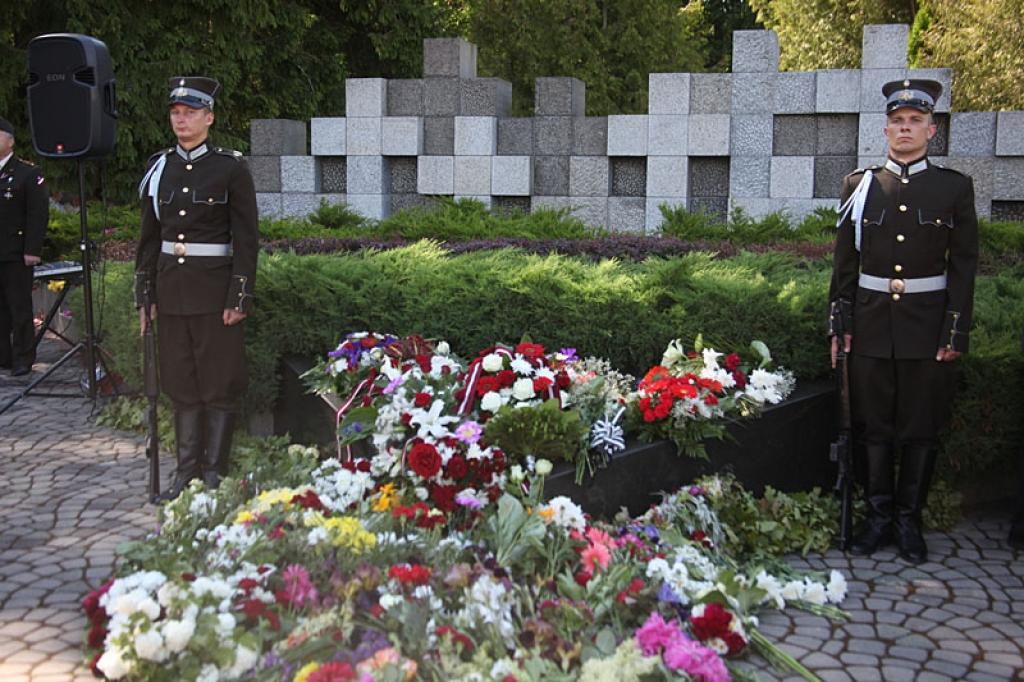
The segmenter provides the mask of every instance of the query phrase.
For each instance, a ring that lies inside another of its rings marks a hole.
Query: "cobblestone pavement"
[[[81,398],[45,398],[28,395],[0,418],[0,682],[88,680],[93,678],[82,662],[81,645],[85,623],[79,604],[84,595],[111,575],[118,543],[143,536],[155,527],[154,508],[145,502],[146,463],[143,438],[95,426],[90,402]],[[851,619],[841,624],[798,611],[773,612],[762,619],[761,630],[826,682],[895,682],[1004,681],[1024,678],[1024,556],[1006,549],[1007,519],[992,514],[963,521],[953,532],[928,534],[932,561],[916,568],[902,562],[891,552],[882,552],[869,559],[848,557],[837,551],[792,562],[799,568],[842,570],[849,580],[849,596],[843,605]],[[72,388],[78,370],[66,366],[40,387],[40,391]],[[0,370],[0,407],[28,383]],[[757,661],[742,665],[764,680],[792,679]],[[47,344],[41,358],[52,363],[60,349]],[[163,457],[165,481],[173,462]]]

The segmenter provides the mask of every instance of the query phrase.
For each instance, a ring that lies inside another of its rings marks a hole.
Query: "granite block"
[[[687,154],[688,148],[688,115],[648,115],[648,155],[653,156],[683,156]]]
[[[346,125],[346,119],[342,117],[332,117],[328,118],[312,118],[310,122],[311,152],[313,156],[343,156],[347,154],[346,147],[347,136]]]
[[[690,114],[688,125],[689,129],[688,152],[691,156],[725,156],[729,154],[730,146],[730,137],[731,117],[726,114]]]
[[[392,196],[407,194],[413,194],[417,192],[417,157],[391,157],[386,160],[385,169],[387,178],[386,193]]]
[[[460,81],[456,78],[431,78],[423,80],[424,102],[424,116],[455,116],[461,114],[460,97]]]
[[[408,116],[406,117],[386,117],[381,120],[381,153],[385,156],[418,156],[423,154],[423,118]]]
[[[691,157],[689,172],[689,194],[690,198],[699,197],[728,197],[730,185],[730,159],[719,157]]]
[[[607,117],[586,117],[584,118],[574,118],[573,123],[573,154],[580,155],[607,155],[607,136],[608,130]]]
[[[512,94],[512,84],[500,78],[474,78],[459,81],[460,94],[460,107],[462,115],[471,116],[508,116],[511,108]]]
[[[785,198],[781,199],[773,199],[774,204],[773,212],[780,212],[786,216],[791,222],[798,223],[818,209],[823,208],[836,209],[838,204],[837,199],[793,198]]]
[[[935,108],[935,112],[940,113],[949,113],[951,108],[951,97],[953,73],[952,69],[948,68],[928,68],[926,69],[911,69],[907,71],[907,78],[912,79],[925,79],[938,81],[942,86],[942,93],[936,103]]]
[[[533,118],[499,118],[497,125],[497,155],[530,155],[533,151]]]
[[[996,144],[996,155],[1001,156],[1024,156],[1024,111],[1010,111],[997,113]]]
[[[814,72],[787,72],[777,74],[774,89],[774,105],[773,109],[775,113],[788,114],[814,113],[816,106],[816,76]]]
[[[906,77],[906,69],[891,69],[878,68],[874,69],[865,69],[861,71],[860,112],[885,112],[886,99],[882,93],[882,88],[885,83]]]
[[[611,196],[630,197],[641,197],[645,196],[647,182],[646,177],[646,159],[634,157],[609,157],[611,173]]]
[[[531,212],[535,212],[539,210],[564,211],[571,211],[570,201],[570,197],[566,196],[558,196],[536,195],[531,198]]]
[[[315,156],[281,156],[280,163],[281,192],[315,192],[317,183]]]
[[[346,147],[348,156],[375,156],[381,154],[381,140],[382,118],[362,117],[347,119],[347,140]]]
[[[424,208],[430,206],[434,201],[432,197],[426,196],[414,192],[412,193],[393,194],[389,197],[387,214],[390,215],[402,211],[411,209]]]
[[[936,163],[954,169],[971,177],[973,181],[975,196],[975,207],[979,218],[988,218],[991,214],[991,208],[995,187],[995,165],[996,159],[976,157],[949,157],[930,159]]]
[[[491,183],[491,192],[492,196],[513,197],[529,197],[532,191],[532,160],[530,156],[522,155],[520,156],[497,156],[492,158]],[[527,203],[527,213],[529,208]]]
[[[995,154],[996,130],[997,113],[993,112],[958,112],[951,114],[949,148],[949,154],[959,156],[990,156]]]
[[[336,157],[318,157],[320,184],[319,191],[323,193],[338,194],[347,194],[347,159],[343,156]]]
[[[730,160],[729,195],[735,198],[744,197],[768,197],[770,189],[770,156],[733,156]]]
[[[489,196],[491,192],[491,155],[484,156],[456,156],[454,168],[454,194],[459,195],[465,195],[476,196],[485,195]]]
[[[686,209],[688,204],[687,200],[683,198],[671,197],[652,197],[648,196],[646,200],[645,223],[645,234],[653,234],[659,232],[664,222],[664,216],[662,212],[662,207],[669,209]]]
[[[281,217],[282,213],[282,195],[278,192],[256,192],[257,211],[260,218],[274,218]]]
[[[646,156],[648,152],[648,117],[644,115],[613,115],[608,117],[608,156]]]
[[[523,196],[502,196],[492,195],[492,211],[497,214],[502,215],[526,215],[530,213],[531,207],[531,198],[529,195]]]
[[[687,196],[688,190],[688,174],[689,158],[685,156],[659,156],[647,158],[646,179],[646,196],[682,198]]]
[[[947,113],[934,113],[933,118],[936,128],[936,132],[929,142],[928,147],[928,154],[931,156],[945,156],[949,154],[949,137],[950,115]]]
[[[426,38],[423,42],[423,75],[428,78],[441,77],[464,78],[475,78],[477,74],[477,57],[478,51],[476,46],[462,38]]]
[[[909,33],[909,26],[905,24],[870,24],[864,26],[862,37],[862,69],[869,69],[906,68]]]
[[[386,217],[391,201],[387,195],[379,194],[368,194],[364,195],[360,194],[355,195],[349,194],[347,197],[347,203],[352,210],[366,218],[373,220],[380,220]]]
[[[1002,201],[1019,201],[1024,200],[1024,158],[996,158],[994,162],[994,182],[992,199]]]
[[[691,75],[690,87],[690,114],[726,114],[731,111],[732,95],[732,81],[733,75],[728,73],[700,73]]]
[[[248,156],[246,161],[254,182],[256,192],[261,193],[281,192],[281,161],[279,156]]]
[[[648,113],[662,115],[684,115],[690,113],[690,81],[691,75],[687,73],[650,73],[649,77],[648,100]]]
[[[447,156],[454,155],[454,117],[425,117],[423,121],[423,154],[430,156]]]
[[[1024,201],[996,201],[994,200],[991,205],[991,209],[990,220],[997,221],[1024,222]]]
[[[281,194],[281,215],[285,217],[300,218],[304,218],[313,213],[319,208],[319,201],[315,193],[297,192],[289,192]]]
[[[779,157],[805,157],[814,155],[814,149],[817,142],[817,123],[814,116],[803,114],[787,115],[775,116],[772,126],[772,156]]]
[[[817,117],[817,131],[816,154],[820,156],[856,156],[858,147],[859,117],[855,114],[822,114]]]
[[[569,156],[534,156],[533,161],[533,194],[537,196],[569,196]]]
[[[735,158],[741,156],[756,156],[766,158],[772,154],[773,136],[773,116],[764,114],[736,114],[731,116],[730,127],[730,153]]]
[[[454,156],[420,156],[417,160],[417,192],[426,195],[454,195]]]
[[[860,111],[861,72],[857,70],[823,70],[816,73],[816,89],[815,93],[816,111],[822,113],[854,113]]]
[[[814,161],[813,198],[839,198],[842,179],[857,168],[857,158],[854,154],[847,156],[826,156],[816,157]]]
[[[571,77],[537,77],[535,81],[535,101],[534,112],[536,117],[547,116],[564,116],[581,117],[585,115],[586,86],[581,80]]]
[[[755,72],[765,72],[774,73],[779,70],[780,47],[777,34],[773,31],[765,30],[735,30],[732,35],[732,73]]]
[[[566,156],[571,153],[573,142],[573,118],[569,116],[534,116],[533,121],[533,153],[539,155],[557,155]]]
[[[287,155],[298,156],[307,154],[307,130],[304,122],[285,119],[252,119],[250,130],[250,153],[255,156],[282,156]]]
[[[770,198],[812,198],[814,193],[814,156],[773,156],[771,160],[770,193]]]
[[[613,196],[608,199],[608,229],[617,232],[643,233],[646,225],[646,197],[633,197]]]
[[[346,101],[346,117],[350,118],[359,117],[381,117],[387,114],[387,80],[382,78],[348,78],[345,83]]]
[[[467,200],[471,200],[482,205],[487,210],[491,210],[492,206],[492,197],[489,195],[457,195],[452,198],[457,202]]]
[[[324,193],[322,192],[315,195],[318,207],[322,205],[333,206],[338,206],[347,204],[347,196],[343,193]]]
[[[589,226],[602,228],[607,227],[608,196],[602,197],[570,197],[570,210],[573,216],[579,219]]]
[[[734,73],[732,80],[732,95],[731,100],[733,112],[745,114],[760,113],[773,114],[774,98],[774,91],[777,74],[773,73]]]
[[[691,212],[701,212],[720,222],[724,222],[728,218],[729,202],[728,197],[691,197],[688,202],[688,207]]]
[[[425,116],[423,80],[419,79],[393,79],[388,81],[387,92],[387,116]]]
[[[455,137],[454,146],[454,153],[458,156],[468,156],[495,155],[497,150],[497,118],[489,116],[456,116],[454,126]]]
[[[732,200],[731,205],[734,210],[742,211],[745,216],[757,220],[761,219],[777,210],[780,205],[782,200],[758,197],[739,197]]]
[[[877,159],[884,158],[887,153],[887,141],[883,133],[886,123],[886,117],[884,113],[862,113],[859,118],[858,137],[858,156]]]
[[[384,194],[385,175],[384,170],[384,156],[377,155],[375,156],[350,156],[346,158],[347,166],[346,171],[347,195],[362,194],[366,195],[373,194],[379,195]]]
[[[608,197],[610,190],[610,164],[607,156],[571,156],[570,163],[569,196],[574,197]]]

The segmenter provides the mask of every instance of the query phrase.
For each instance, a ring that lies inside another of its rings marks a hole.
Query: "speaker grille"
[[[91,67],[86,67],[75,72],[74,77],[77,82],[93,86],[96,84],[96,75],[95,70]]]

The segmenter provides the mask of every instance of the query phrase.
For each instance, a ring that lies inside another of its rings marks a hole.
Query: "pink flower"
[[[659,613],[653,612],[642,626],[635,632],[635,637],[644,655],[651,656],[659,654],[677,639],[684,637],[675,623],[666,623]]]
[[[593,574],[597,572],[597,568],[606,569],[608,566],[611,558],[611,554],[608,547],[602,544],[591,544],[581,552],[581,556],[582,562],[587,572]]]
[[[459,425],[455,431],[455,437],[460,441],[467,444],[474,444],[478,442],[483,434],[483,430],[479,423],[475,421],[466,421]]]
[[[712,650],[698,643],[687,638],[681,634],[667,646],[663,655],[663,661],[670,670],[684,672],[697,682],[729,682],[730,678],[727,668],[721,658]]]
[[[309,573],[302,565],[293,564],[286,567],[282,573],[282,578],[285,586],[278,593],[279,600],[283,600],[295,607],[300,607],[306,604],[312,605],[316,603],[318,596],[315,586],[311,583]]]

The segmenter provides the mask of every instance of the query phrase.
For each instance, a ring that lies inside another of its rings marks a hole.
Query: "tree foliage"
[[[466,0],[470,9],[467,29],[470,40],[479,46],[480,73],[501,77],[513,83],[513,110],[520,115],[529,114],[533,107],[534,79],[541,76],[573,76],[585,82],[587,90],[587,114],[646,113],[648,74],[654,72],[702,71],[705,60],[708,31],[704,22],[702,2],[697,1],[681,6],[679,0]]]

